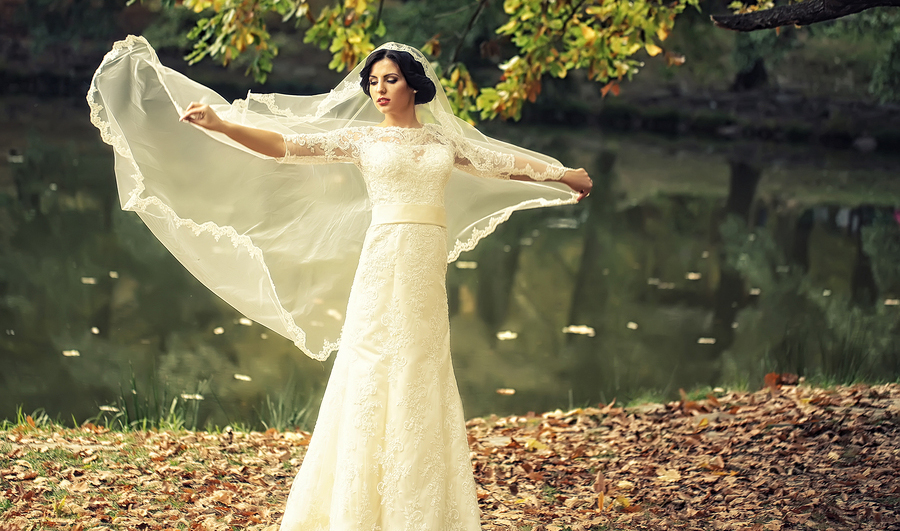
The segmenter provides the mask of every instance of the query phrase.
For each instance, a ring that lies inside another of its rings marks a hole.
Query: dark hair
[[[414,104],[424,104],[429,102],[434,98],[436,91],[434,84],[426,75],[423,67],[409,52],[386,49],[380,49],[370,54],[360,74],[360,84],[365,94],[370,96],[369,79],[373,65],[383,59],[389,59],[397,64],[408,85],[416,91]]]

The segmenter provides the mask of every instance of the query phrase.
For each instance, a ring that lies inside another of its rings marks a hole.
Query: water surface
[[[562,129],[490,124],[490,133],[589,169],[597,187],[581,205],[519,213],[448,270],[454,364],[467,416],[535,411],[648,396],[675,398],[679,388],[740,383],[758,386],[765,371],[783,371],[835,379],[896,379],[900,371],[897,328],[900,292],[900,231],[896,209],[900,204],[899,158],[763,144],[719,143],[707,140],[613,135],[590,129]],[[197,425],[270,422],[279,399],[285,411],[314,410],[331,366],[307,359],[290,342],[249,321],[208,292],[169,255],[134,214],[119,210],[110,151],[87,121],[87,108],[78,100],[39,101],[22,98],[0,101],[9,128],[0,133],[0,147],[11,154],[0,166],[0,417],[12,418],[18,405],[81,421],[125,400],[168,407],[172,401],[194,407]]]

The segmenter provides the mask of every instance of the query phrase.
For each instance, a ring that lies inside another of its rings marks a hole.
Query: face
[[[398,65],[392,60],[386,58],[377,62],[372,66],[369,78],[369,90],[370,96],[376,106],[382,113],[403,112],[407,111],[414,106],[415,95],[413,90],[407,83]]]

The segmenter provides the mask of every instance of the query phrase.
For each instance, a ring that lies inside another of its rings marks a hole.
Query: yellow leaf
[[[526,450],[531,451],[542,450],[547,448],[548,446],[541,442],[536,439],[529,439],[525,446]]]
[[[592,44],[596,38],[596,31],[588,25],[584,24],[580,26],[582,33],[588,45]]]
[[[511,18],[507,23],[498,28],[496,31],[497,34],[502,34],[507,33],[511,31],[515,28],[517,24],[517,20]]]
[[[670,31],[666,26],[662,25],[657,29],[656,34],[657,36],[660,41],[664,41],[669,35]]]
[[[508,14],[512,14],[520,7],[521,3],[519,0],[504,0],[504,11]]]
[[[601,514],[604,508],[604,494],[605,493],[601,492],[598,495],[598,509]]]
[[[655,56],[660,54],[663,50],[658,46],[652,43],[648,43],[644,46],[647,52],[650,56]]]

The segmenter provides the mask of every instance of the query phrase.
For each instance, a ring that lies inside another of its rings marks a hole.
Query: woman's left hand
[[[560,181],[570,187],[574,192],[578,193],[577,201],[580,201],[585,198],[590,194],[592,187],[592,181],[587,172],[582,168],[576,169],[568,170]]]

